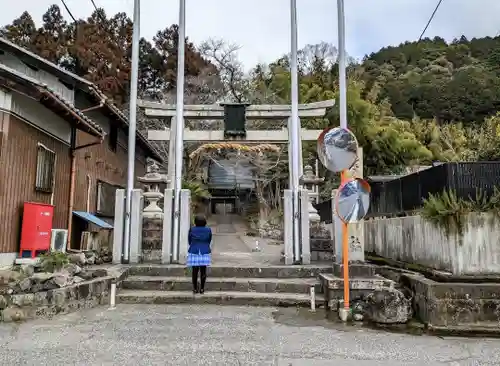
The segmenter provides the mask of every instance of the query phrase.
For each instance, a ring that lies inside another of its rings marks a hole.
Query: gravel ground
[[[122,366],[131,365],[276,365],[291,366],[374,365],[417,365],[421,366],[440,365],[500,365],[500,340],[488,339],[443,338],[390,333],[355,327],[346,327],[326,321],[319,312],[314,316],[292,309],[215,306],[182,306],[120,305],[114,310],[100,308],[59,316],[51,320],[40,320],[19,324],[0,324],[0,365],[118,365]]]

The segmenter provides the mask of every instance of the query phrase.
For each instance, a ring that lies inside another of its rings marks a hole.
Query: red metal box
[[[40,252],[45,252],[50,250],[51,234],[53,219],[54,206],[48,204],[29,202],[25,202],[24,205],[22,225],[20,249],[20,256],[25,258],[28,251],[31,258],[35,258]]]

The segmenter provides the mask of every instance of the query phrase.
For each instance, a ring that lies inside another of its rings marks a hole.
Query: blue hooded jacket
[[[192,254],[208,254],[212,252],[210,246],[212,239],[212,232],[210,228],[205,226],[195,226],[190,228],[188,236],[188,240],[189,246],[188,252]]]

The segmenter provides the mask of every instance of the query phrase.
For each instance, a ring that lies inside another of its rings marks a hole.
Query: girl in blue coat
[[[207,222],[204,216],[199,215],[195,217],[194,226],[189,229],[188,240],[189,246],[187,260],[187,266],[192,268],[192,276],[193,292],[194,294],[199,293],[203,294],[207,275],[207,268],[211,263],[211,250],[212,232],[210,228],[206,226]],[[200,285],[198,285],[198,273],[200,273]]]

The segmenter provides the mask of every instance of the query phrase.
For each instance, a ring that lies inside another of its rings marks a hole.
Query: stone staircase
[[[192,295],[191,272],[182,266],[171,265],[167,266],[157,265],[139,265],[131,267],[128,271],[128,276],[122,283],[117,295],[117,303],[128,304],[177,304],[181,303],[268,306],[293,306],[310,307],[310,288],[314,285],[316,296],[316,306],[321,307],[325,305],[322,287],[319,277],[321,273],[328,273],[332,271],[332,265],[296,266],[238,267],[220,266],[209,267],[208,276],[204,294]]]

